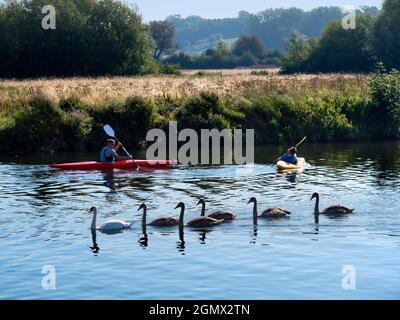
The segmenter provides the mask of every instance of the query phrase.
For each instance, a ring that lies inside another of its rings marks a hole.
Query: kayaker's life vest
[[[109,152],[109,150],[113,151],[113,149],[106,146],[106,147],[103,148],[100,154],[100,161],[103,162],[114,162],[115,160],[115,159],[114,155],[110,156],[106,156],[108,150]],[[113,155],[113,152],[112,153]]]
[[[297,165],[298,161],[296,154],[286,154],[284,155],[279,159],[281,160],[289,163]]]

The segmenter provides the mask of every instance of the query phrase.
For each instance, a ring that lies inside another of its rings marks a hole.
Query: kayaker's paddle
[[[105,124],[103,128],[107,135],[111,137],[117,141],[121,145],[122,149],[125,153],[127,155],[132,157],[133,163],[137,166],[138,170],[140,167],[133,158],[130,154],[125,148],[118,140],[115,135],[115,132],[112,127],[108,124]]]
[[[305,141],[307,137],[305,136],[299,143],[295,145],[296,148],[300,145]]]

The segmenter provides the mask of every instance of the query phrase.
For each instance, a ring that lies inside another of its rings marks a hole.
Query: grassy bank
[[[313,141],[359,140],[383,137],[390,138],[397,137],[397,116],[392,111],[400,101],[395,89],[399,87],[398,74],[394,75],[392,80],[383,75],[375,77],[375,83],[365,76],[353,75],[298,75],[290,76],[242,74],[200,77],[195,74],[181,76],[113,78],[80,78],[24,81],[0,81],[0,147],[2,151],[22,153],[43,150],[69,151],[87,149],[96,150],[104,144],[105,135],[101,128],[104,123],[110,123],[117,131],[121,140],[129,146],[141,146],[148,130],[155,127],[167,129],[169,120],[177,120],[180,128],[255,128],[256,143],[293,142],[306,134]],[[395,90],[390,97],[385,89],[391,80]]]

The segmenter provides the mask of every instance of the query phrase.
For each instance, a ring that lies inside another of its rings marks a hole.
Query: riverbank
[[[0,151],[23,153],[47,150],[61,151],[96,150],[104,143],[105,136],[101,128],[104,123],[111,123],[122,141],[129,146],[143,146],[147,131],[152,128],[167,129],[169,121],[178,121],[179,129],[190,128],[198,130],[204,128],[254,128],[257,144],[295,141],[305,135],[312,141],[337,141],[366,140],[374,138],[394,138],[393,130],[386,130],[389,122],[382,113],[383,108],[390,110],[391,106],[382,106],[383,97],[378,97],[376,85],[371,89],[371,81],[366,75],[304,75],[280,76],[275,74],[259,75],[243,74],[225,75],[208,73],[176,76],[157,76],[102,78],[80,78],[14,81],[0,81]]]

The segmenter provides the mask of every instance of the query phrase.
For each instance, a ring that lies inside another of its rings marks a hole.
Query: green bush
[[[386,73],[381,64],[376,72],[370,76],[369,83],[374,104],[374,111],[373,115],[376,122],[384,126],[386,135],[398,137],[400,132],[400,72],[396,70],[393,70],[388,73]]]
[[[152,127],[155,114],[155,103],[149,99],[134,96],[128,99],[123,103],[111,103],[111,104],[92,109],[90,113],[94,120],[95,124],[93,130],[92,139],[97,142],[105,140],[104,133],[102,127],[104,124],[109,123],[118,134],[118,138],[129,146],[137,145],[139,141],[145,139],[148,130]]]
[[[162,64],[161,67],[160,73],[170,75],[180,75],[182,74],[180,70],[180,66],[176,64],[170,64],[166,63],[168,64]]]
[[[221,129],[230,128],[234,128],[237,121],[243,116],[239,111],[235,110],[233,103],[227,99],[222,97],[215,93],[203,92],[196,96],[189,99],[176,111],[176,119],[180,128],[191,128],[195,130],[216,128]]]

